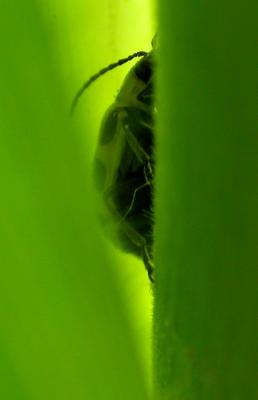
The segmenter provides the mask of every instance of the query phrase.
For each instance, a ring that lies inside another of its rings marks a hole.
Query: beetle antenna
[[[84,83],[75,96],[72,103],[71,107],[71,111],[70,112],[72,116],[74,114],[73,113],[79,99],[85,90],[95,81],[100,77],[106,73],[114,69],[119,66],[120,66],[137,57],[143,57],[147,55],[148,53],[143,51],[139,51],[125,58],[121,59],[114,63],[113,63],[102,69],[97,73],[92,76]]]

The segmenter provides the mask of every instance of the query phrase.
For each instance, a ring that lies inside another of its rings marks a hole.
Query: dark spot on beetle
[[[134,71],[137,77],[145,83],[148,83],[152,75],[153,70],[152,69],[152,61],[150,56],[146,56],[141,60],[134,66]]]
[[[116,110],[109,113],[108,113],[106,118],[104,118],[101,128],[100,137],[100,143],[101,145],[105,145],[112,141],[113,138],[116,133],[117,123],[117,112]]]
[[[106,168],[102,162],[100,160],[96,159],[94,161],[93,172],[94,182],[96,187],[99,191],[103,190],[105,184],[106,176]]]
[[[149,106],[151,106],[152,105],[154,101],[153,96],[154,92],[152,80],[145,89],[141,92],[140,93],[137,97],[138,100],[143,103]]]

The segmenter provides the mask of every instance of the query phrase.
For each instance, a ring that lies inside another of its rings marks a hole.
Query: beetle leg
[[[104,197],[107,206],[110,211],[115,218],[117,222],[118,225],[123,225],[123,229],[127,231],[126,232],[131,241],[136,245],[134,246],[140,247],[140,248],[144,246],[146,242],[145,238],[142,235],[135,231],[135,229],[128,224],[125,220],[125,216],[121,218],[121,214],[118,213],[116,207],[115,208],[113,201],[109,199],[112,198],[112,194],[115,190],[115,186],[111,187],[105,192]],[[130,206],[131,208],[133,205],[133,201]],[[126,215],[130,212],[128,211],[127,210]],[[147,184],[145,184],[141,186],[145,186]]]
[[[149,185],[149,183],[147,182],[143,184],[136,188],[134,191],[130,205],[128,208],[128,209],[121,219],[119,223],[124,220],[126,219],[126,218],[132,210],[133,208],[134,203],[135,199],[136,196],[138,191],[139,191],[145,187]]]
[[[144,164],[144,176],[147,184],[152,185],[153,183],[153,178],[154,178],[151,165],[149,161],[145,166]],[[146,169],[146,165],[147,167],[147,172]]]
[[[132,150],[140,162],[144,164],[147,162],[149,164],[151,159],[148,153],[144,150],[135,136],[131,131],[127,123],[122,124],[124,128],[124,132],[126,136],[127,141]]]
[[[143,261],[148,274],[148,276],[151,282],[154,282],[153,274],[154,270],[154,265],[149,253],[149,251],[146,245],[144,246],[143,247]]]
[[[133,133],[129,127],[127,120],[129,116],[128,112],[126,109],[122,109],[119,114],[119,118],[121,126],[121,128],[123,131],[123,135],[125,136],[126,140],[132,151],[140,163],[144,165],[144,171],[146,182],[150,180],[153,181],[154,176],[152,167],[151,162],[151,158],[149,154],[145,150],[142,146],[137,138]],[[143,122],[142,125],[147,126],[148,126],[151,131],[151,126]],[[148,175],[147,172],[145,168],[146,165],[148,171]],[[149,175],[150,179],[146,177]]]
[[[142,259],[150,280],[153,284],[154,280],[153,275],[154,269],[154,265],[150,254],[149,247],[146,242],[146,239],[140,234],[129,224],[125,220],[127,216],[133,208],[135,197],[138,191],[151,183],[147,182],[135,189],[131,203],[129,208],[124,216],[118,221],[123,231],[134,245],[139,249],[141,249]],[[108,193],[106,193],[106,199],[109,206],[111,212],[118,217],[119,215],[116,210],[116,208],[112,206],[112,202],[108,202]],[[109,192],[112,190],[110,189]]]
[[[149,182],[149,178],[147,176],[147,172],[145,168],[146,165],[147,167],[149,176],[150,176],[152,182],[154,177],[154,176],[151,164],[151,158],[141,145],[135,136],[131,131],[127,123],[124,123],[123,125],[126,138],[129,145],[139,161],[143,164],[144,164],[144,171],[146,182]]]

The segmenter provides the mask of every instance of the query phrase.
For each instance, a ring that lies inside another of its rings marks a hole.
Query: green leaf
[[[257,99],[258,77],[257,26],[258,8],[256,0],[245,3],[216,1],[209,2],[169,1],[162,0],[160,4],[160,65],[158,79],[159,111],[159,125],[157,135],[157,191],[156,198],[157,214],[156,283],[154,315],[154,360],[157,399],[186,400],[241,400],[257,398],[257,326],[258,202],[258,164]]]

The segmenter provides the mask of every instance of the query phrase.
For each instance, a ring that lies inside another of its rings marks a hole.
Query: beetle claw
[[[148,274],[148,276],[151,282],[153,283],[154,281],[153,275],[154,273],[154,267],[153,260],[152,260],[149,252],[146,245],[145,247],[144,245],[143,250],[143,261]]]

